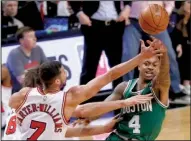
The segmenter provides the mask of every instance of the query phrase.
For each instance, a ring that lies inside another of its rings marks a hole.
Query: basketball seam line
[[[157,26],[157,30],[158,28],[162,18],[163,13],[162,12],[163,8],[161,11],[160,21],[159,19],[159,24]],[[158,6],[158,5],[157,4],[157,6]]]
[[[155,22],[152,11],[150,7],[150,6],[149,4],[149,9],[151,14],[153,23],[157,26],[158,26]],[[155,30],[156,30],[156,29],[155,28]]]
[[[148,22],[144,20],[142,16],[142,15],[141,13],[141,17],[146,24],[155,29],[155,28],[148,23],[146,23]],[[155,32],[157,30],[152,31],[154,30],[150,30],[148,31]],[[148,29],[147,28],[147,30],[148,30]]]

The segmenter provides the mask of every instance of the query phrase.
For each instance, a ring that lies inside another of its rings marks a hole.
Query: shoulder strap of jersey
[[[126,98],[128,98],[129,95],[131,90],[132,90],[135,84],[136,84],[138,79],[131,79],[133,80],[129,80],[125,89],[123,93],[123,97]]]

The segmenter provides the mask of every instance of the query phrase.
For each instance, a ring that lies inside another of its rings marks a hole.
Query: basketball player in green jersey
[[[152,100],[145,104],[140,104],[125,108],[121,109],[121,117],[123,117],[123,120],[116,124],[116,129],[108,136],[106,140],[115,140],[113,141],[122,140],[155,140],[159,134],[161,130],[162,124],[165,117],[165,112],[168,106],[168,94],[170,85],[169,66],[169,60],[166,49],[164,45],[160,40],[152,38],[154,42],[148,41],[147,42],[149,45],[154,47],[161,46],[164,51],[162,58],[155,57],[145,60],[138,66],[139,72],[139,78],[131,80],[127,82],[123,82],[116,87],[114,91],[105,101],[113,101],[121,99],[127,99],[135,95],[146,95],[152,93],[154,97]]]

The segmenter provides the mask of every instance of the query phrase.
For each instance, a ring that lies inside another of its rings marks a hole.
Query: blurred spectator
[[[77,16],[81,24],[81,30],[84,37],[85,44],[84,49],[83,64],[81,76],[80,80],[80,84],[85,84],[94,78],[96,74],[97,68],[102,51],[104,50],[107,56],[110,67],[113,67],[121,62],[122,48],[122,38],[124,30],[125,25],[125,21],[130,13],[129,4],[132,2],[126,1],[112,1],[70,1],[70,6],[71,4],[72,9]],[[122,81],[122,78],[120,78],[112,83],[114,87]],[[121,11],[121,3],[125,5]]]
[[[44,1],[38,4],[40,5],[39,8],[41,12],[41,14],[45,15],[43,16],[51,17],[62,16],[69,17],[71,13],[71,8],[69,6],[67,1]]]
[[[16,18],[14,17],[17,15],[18,9],[18,2],[16,1],[2,1],[2,7],[3,11],[2,20],[2,34],[3,38],[5,38],[10,37],[14,35],[18,29],[24,26],[22,22]]]
[[[21,87],[22,81],[23,83],[24,74],[27,70],[37,66],[47,61],[47,59],[43,51],[40,47],[36,45],[36,38],[35,33],[33,29],[29,27],[23,27],[18,31],[16,35],[18,40],[20,44],[20,46],[12,50],[11,51],[8,56],[7,63],[8,68],[12,76],[14,92],[19,90]]]
[[[9,100],[9,99],[11,96],[12,91],[11,78],[10,74],[6,66],[5,65],[1,65],[1,94],[2,100],[1,102],[2,106],[1,104],[2,111],[1,109],[2,117],[2,122],[1,127],[4,127],[6,123],[6,120],[11,112],[11,109],[8,104]]]
[[[36,1],[19,1],[18,5],[19,9],[18,7],[18,13],[16,17],[21,21],[23,22],[25,26],[28,26],[34,29],[35,30],[42,30],[44,29],[44,25],[43,20],[41,17],[41,15],[36,3]]]
[[[191,81],[190,72],[190,66],[191,68],[190,61],[190,40],[190,1],[184,1],[186,2],[181,2],[183,3],[179,10],[177,12],[177,22],[176,26],[173,31],[170,35],[171,35],[172,42],[174,47],[177,52],[177,54],[179,65],[180,72],[183,83],[183,88],[185,92],[190,94],[190,79]]]
[[[174,7],[174,1],[133,1],[132,3],[130,16],[130,24],[126,26],[123,42],[123,53],[122,60],[123,62],[128,60],[132,58],[138,54],[140,47],[140,40],[141,38],[146,39],[150,38],[149,35],[142,31],[142,30],[139,25],[138,20],[138,19],[140,12],[150,4],[158,4],[165,7],[165,8],[170,16]],[[178,64],[176,59],[176,55],[173,49],[171,39],[166,29],[165,31],[159,34],[154,36],[159,39],[166,45],[168,49],[168,53],[170,61],[170,67],[171,81],[171,85],[173,93],[173,94],[169,97],[174,100],[174,99],[186,96],[186,95],[182,90],[180,87],[180,77]],[[124,80],[127,81],[134,78],[134,71],[132,71],[124,76]],[[189,98],[184,100],[189,101]]]

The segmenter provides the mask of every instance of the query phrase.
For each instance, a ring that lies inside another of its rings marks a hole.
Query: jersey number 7
[[[30,126],[31,129],[36,129],[36,131],[32,134],[30,138],[27,138],[27,140],[37,140],[41,134],[45,131],[46,127],[46,123],[32,120]],[[15,115],[11,117],[8,123],[6,131],[5,130],[6,135],[14,134],[16,131],[16,115]]]

